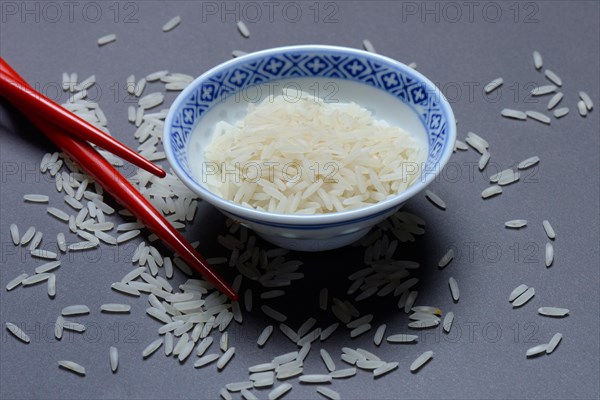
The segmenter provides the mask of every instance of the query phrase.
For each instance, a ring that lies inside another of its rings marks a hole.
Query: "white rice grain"
[[[315,318],[309,317],[299,328],[297,334],[300,337],[302,337],[311,330],[316,323],[317,322]]]
[[[49,197],[45,195],[35,194],[27,194],[23,196],[25,202],[40,203],[46,203],[49,201]]]
[[[58,341],[62,338],[64,327],[64,322],[65,322],[63,317],[59,315],[56,320],[55,323],[54,331],[55,337]]]
[[[445,253],[443,257],[439,260],[438,265],[439,268],[443,268],[445,267],[453,260],[454,256],[454,249],[451,248]]]
[[[328,290],[327,288],[323,288],[320,292],[319,297],[319,306],[321,310],[325,311],[327,310],[328,296]]]
[[[368,314],[361,317],[350,322],[346,325],[348,329],[349,328],[353,329],[365,324],[371,322],[373,318],[373,314]]]
[[[475,149],[481,154],[485,153],[485,152],[489,147],[489,143],[484,139],[480,136],[473,132],[469,131],[466,138],[465,139],[466,142]]]
[[[37,274],[38,274],[51,271],[57,268],[61,265],[61,261],[52,261],[39,266],[35,268],[36,275]]]
[[[72,361],[66,360],[61,360],[57,362],[60,368],[61,367],[67,370],[75,373],[82,376],[85,376],[86,372],[84,367]]]
[[[15,246],[19,245],[20,239],[19,234],[19,230],[17,225],[15,224],[11,224],[10,227],[10,232],[12,241]]]
[[[450,287],[450,293],[452,294],[452,298],[456,303],[460,297],[460,292],[458,288],[458,284],[454,278],[450,277],[450,279],[448,279],[448,284]]]
[[[446,205],[444,201],[438,196],[434,193],[429,190],[426,190],[426,197],[435,205],[441,209],[444,210],[446,209]]]
[[[557,118],[561,118],[567,115],[569,112],[570,111],[568,107],[561,107],[563,108],[556,109],[553,113],[554,117]]]
[[[249,53],[239,50],[233,50],[232,53],[232,57],[236,58],[239,57],[243,56]]]
[[[552,243],[548,242],[545,247],[545,263],[546,267],[551,267],[554,261],[554,249]]]
[[[487,165],[490,159],[490,153],[486,151],[480,158],[478,163],[478,167],[480,171],[483,171]]]
[[[51,274],[47,273],[40,273],[42,274],[37,274],[30,276],[26,278],[22,281],[22,285],[25,286],[33,285],[44,281],[48,279],[50,279],[49,278]]]
[[[530,92],[532,96],[539,96],[546,95],[552,93],[553,93],[557,90],[557,86],[553,85],[543,85],[545,86],[540,86],[533,89]]]
[[[510,303],[511,302],[515,300],[515,299],[521,295],[530,287],[526,286],[528,285],[522,284],[513,289],[513,290],[510,294],[508,299]]]
[[[225,332],[221,335],[219,345],[222,352],[226,352],[228,348],[228,334],[229,333]]]
[[[468,150],[468,148],[467,144],[466,144],[461,141],[457,139],[455,142],[455,150],[460,150],[464,151]]]
[[[112,289],[122,293],[134,296],[140,296],[140,292],[137,289],[130,286],[121,282],[116,282],[111,285]]]
[[[96,83],[96,79],[95,75],[90,76],[79,83],[74,87],[75,91],[79,91],[87,89],[94,85]]]
[[[168,71],[166,70],[161,70],[148,74],[146,77],[146,81],[148,82],[152,82],[156,81],[160,79],[168,74]]]
[[[238,30],[240,33],[244,38],[249,38],[250,34],[250,32],[248,28],[244,22],[242,21],[237,21],[237,26]]]
[[[425,329],[438,326],[439,325],[439,321],[434,319],[425,319],[423,320],[414,321],[409,323],[408,322],[408,327],[414,329]]]
[[[179,25],[181,21],[181,17],[179,16],[175,16],[166,23],[163,25],[162,30],[164,32],[168,32],[172,30]]]
[[[410,369],[411,372],[415,372],[417,371],[434,356],[432,351],[427,351],[422,354],[411,364]]]
[[[53,207],[48,207],[47,210],[48,213],[53,216],[60,220],[67,222],[68,222],[69,218],[69,215],[63,211],[57,208]]]
[[[194,368],[199,368],[209,364],[217,360],[220,356],[217,354],[208,354],[210,355],[203,356],[198,359],[194,364]]]
[[[333,334],[334,331],[338,328],[339,324],[338,322],[332,324],[323,330],[320,335],[320,341],[324,341]]]
[[[181,350],[178,355],[178,359],[180,363],[183,363],[189,356],[192,352],[194,348],[195,344],[193,341],[188,341],[185,345]]]
[[[547,69],[543,72],[545,73],[545,77],[557,86],[562,86],[562,81],[560,77],[555,73],[552,71],[548,69]]]
[[[548,220],[544,220],[543,223],[543,227],[546,234],[549,239],[554,240],[556,237],[555,231]]]
[[[34,235],[36,231],[36,229],[32,226],[30,227],[29,227],[23,235],[20,240],[20,244],[22,245],[26,245],[30,242]]]
[[[418,335],[400,334],[393,334],[395,335],[391,335],[386,338],[387,342],[392,343],[410,343],[414,342],[418,339]]]
[[[582,117],[586,117],[588,112],[587,113],[587,108],[585,103],[583,100],[579,100],[581,101],[578,101],[577,106],[579,113]]]
[[[515,229],[519,229],[526,226],[527,224],[527,220],[521,219],[516,219],[514,220],[510,220],[505,222],[505,227],[508,228]]]
[[[433,314],[425,312],[421,312],[417,311],[419,312],[415,312],[409,316],[409,319],[412,320],[420,321],[425,320],[434,320],[438,322],[441,321],[439,317]]]
[[[519,163],[517,168],[520,170],[526,169],[531,167],[539,163],[540,160],[538,156],[534,156],[524,160]]]
[[[486,94],[488,94],[495,90],[503,84],[503,78],[500,77],[493,80],[484,87],[484,90]]]
[[[353,338],[357,337],[370,330],[372,327],[370,324],[366,323],[354,329],[350,332],[350,337]]]
[[[513,308],[519,307],[522,306],[527,303],[530,299],[534,297],[535,293],[535,289],[533,287],[529,287],[519,296],[512,302]]]
[[[390,362],[386,363],[382,366],[373,370],[373,376],[376,378],[380,376],[384,375],[392,371],[398,367],[399,363],[397,362]]]
[[[30,337],[17,326],[13,323],[7,322],[5,325],[9,332],[24,343],[30,343]]]
[[[526,115],[530,118],[545,124],[549,124],[551,123],[551,119],[547,116],[539,112],[535,111],[526,111]]]
[[[415,302],[418,295],[418,292],[416,291],[411,291],[408,295],[406,299],[406,301],[404,305],[404,311],[405,313],[409,313]]]
[[[48,278],[48,296],[52,297],[56,296],[56,275],[52,274],[50,274],[50,275]]]
[[[538,355],[546,352],[548,345],[546,344],[541,344],[528,349],[526,352],[526,356],[529,357],[537,356]]]
[[[481,196],[484,200],[491,197],[502,193],[502,189],[500,186],[494,185],[489,187],[482,191]]]
[[[71,305],[73,306],[68,306],[63,308],[61,312],[61,315],[65,316],[76,315],[87,314],[91,311],[90,310],[86,305]]]
[[[132,123],[136,121],[136,111],[135,106],[131,105],[128,108],[128,121]]]
[[[365,38],[362,42],[362,45],[365,51],[372,53],[376,53],[376,51],[373,45],[370,40],[366,39]]]
[[[255,365],[249,367],[248,370],[251,373],[256,373],[274,370],[277,366],[276,364],[272,363],[264,363]]]
[[[153,354],[154,352],[160,348],[163,343],[163,339],[159,338],[154,341],[147,346],[142,352],[143,358],[146,358]]]
[[[562,99],[563,99],[564,95],[562,92],[557,92],[549,101],[547,107],[548,110],[551,110],[559,104]]]
[[[86,328],[85,325],[78,323],[64,320],[62,324],[64,329],[80,333],[85,332]]]
[[[229,392],[225,388],[221,388],[219,392],[219,394],[223,400],[233,400],[233,398]]]
[[[127,313],[131,310],[131,306],[126,304],[110,303],[106,303],[108,304],[102,304],[100,308],[102,312],[113,313]]]
[[[356,366],[361,369],[366,370],[374,370],[381,367],[385,365],[385,362],[380,360],[376,360],[358,359],[356,363]]]
[[[98,246],[98,243],[96,243],[88,241],[81,241],[83,242],[78,242],[70,244],[67,248],[71,251],[82,251],[94,248]]]
[[[578,92],[579,96],[584,103],[588,111],[591,111],[593,107],[593,103],[590,97],[586,92],[582,91]]]
[[[268,393],[268,400],[276,400],[282,397],[283,396],[292,389],[292,385],[287,383],[284,383],[278,386]]]
[[[19,285],[28,277],[28,273],[22,273],[7,283],[6,288],[7,291],[13,290],[15,288]]]
[[[308,375],[303,375],[299,377],[299,381],[305,383],[326,383],[331,382],[332,377],[328,374],[306,374]]]
[[[209,336],[202,339],[198,345],[196,349],[196,355],[201,357],[212,344],[214,340],[213,338]]]
[[[320,349],[320,355],[328,370],[330,372],[334,371],[336,368],[335,364],[332,358],[328,352],[324,349]]]
[[[230,347],[219,359],[217,363],[217,366],[218,370],[222,370],[228,363],[234,355],[235,353],[235,347]]]
[[[297,351],[293,351],[274,357],[272,361],[272,362],[278,365],[281,365],[286,364],[297,359],[299,352]]]
[[[132,239],[138,236],[141,232],[140,230],[132,230],[124,233],[118,236],[116,240],[117,244],[120,244]]]
[[[76,199],[76,198],[69,195],[65,195],[64,197],[64,201],[75,210],[80,210],[83,208],[83,204]]]
[[[98,46],[103,46],[109,43],[116,41],[116,34],[109,34],[99,38],[97,41]]]
[[[287,320],[287,316],[275,310],[269,306],[265,305],[261,306],[261,308],[264,314],[273,319],[279,322],[284,322]]]
[[[564,308],[550,307],[540,307],[537,312],[541,315],[555,317],[563,317],[568,315],[569,313],[569,309]]]
[[[547,345],[546,352],[546,354],[551,354],[555,349],[558,345],[562,339],[562,334],[560,333],[556,333],[551,339]]]
[[[502,175],[497,182],[498,185],[503,186],[511,184],[518,181],[520,178],[520,173],[518,172],[512,171],[512,173],[507,173]]]
[[[42,240],[43,234],[41,231],[37,231],[32,239],[28,248],[28,250],[33,251],[31,250],[36,250]]]
[[[535,69],[539,70],[540,69],[543,67],[543,60],[541,55],[538,51],[534,51],[533,54],[534,65]]]
[[[330,373],[331,377],[335,379],[339,379],[348,378],[356,375],[356,373],[357,369],[353,367],[349,368],[334,371]]]
[[[118,367],[119,357],[117,348],[113,346],[111,346],[109,350],[109,357],[111,369],[112,373],[116,372],[116,371]]]
[[[516,110],[506,108],[501,111],[501,115],[504,117],[519,120],[526,120],[527,116],[524,112]]]
[[[374,336],[374,344],[378,347],[381,343],[385,334],[385,333],[387,326],[386,324],[383,324],[379,326]]]
[[[444,317],[442,325],[443,326],[443,330],[447,333],[449,333],[451,329],[454,319],[454,313],[452,312],[448,312]]]
[[[134,94],[137,97],[139,97],[143,92],[146,86],[146,80],[145,78],[141,78],[137,83],[135,87]]]
[[[229,383],[225,385],[226,389],[230,392],[239,392],[244,389],[249,389],[253,387],[253,385],[252,381],[239,381],[241,382],[237,382]]]
[[[107,244],[112,245],[113,245],[117,244],[117,240],[115,237],[104,232],[99,230],[95,230],[97,231],[94,231],[94,235],[100,240]]]
[[[318,393],[331,400],[339,400],[342,398],[341,397],[338,392],[335,391],[329,388],[322,386],[320,386],[316,388],[317,393]]]
[[[145,96],[141,98],[138,102],[139,107],[143,110],[150,109],[155,107],[161,104],[164,100],[164,95],[160,92],[155,92]],[[137,115],[136,117],[136,126],[137,124]],[[139,108],[138,111],[139,113]]]

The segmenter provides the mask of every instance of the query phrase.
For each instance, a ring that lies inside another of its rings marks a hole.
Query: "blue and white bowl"
[[[318,45],[306,45],[277,48],[256,52],[226,62],[208,71],[193,81],[177,98],[169,111],[164,128],[163,142],[167,158],[176,174],[191,189],[226,215],[248,227],[267,240],[281,247],[304,251],[328,250],[348,245],[367,233],[372,226],[393,214],[409,199],[426,188],[446,164],[452,152],[456,136],[455,119],[449,103],[430,80],[404,64],[383,56],[349,48]],[[278,214],[250,209],[224,199],[210,192],[198,177],[198,166],[203,163],[202,148],[211,140],[213,128],[219,120],[234,122],[243,118],[249,102],[258,102],[270,95],[280,93],[282,88],[299,88],[329,101],[354,102],[372,111],[375,118],[383,119],[420,137],[427,148],[427,159],[422,169],[421,177],[406,190],[393,197],[367,207],[348,211],[314,215]]]

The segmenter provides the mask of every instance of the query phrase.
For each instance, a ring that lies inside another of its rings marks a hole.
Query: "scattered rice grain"
[[[411,364],[410,369],[411,372],[415,372],[417,371],[426,363],[431,359],[433,355],[433,351],[427,351],[422,354]]]

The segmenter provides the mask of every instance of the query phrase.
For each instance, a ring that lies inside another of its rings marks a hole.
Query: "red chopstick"
[[[29,109],[24,112],[40,130],[72,159],[76,162],[122,205],[131,211],[133,215],[175,251],[195,270],[202,275],[219,290],[224,293],[233,301],[238,301],[238,295],[228,283],[217,273],[213,269],[189,243],[162,215],[156,211],[149,201],[138,191],[103,157],[95,151],[93,147],[83,140],[68,135],[62,132],[59,127],[43,119],[35,113],[36,109]],[[9,77],[23,86],[28,87],[27,83],[15,72],[9,73],[4,71]]]
[[[16,73],[5,60],[0,57],[0,94],[15,105],[21,111],[26,113],[30,110],[34,110],[44,118],[62,127],[70,133],[80,138],[93,143],[110,152],[159,177],[166,177],[165,171],[138,154],[91,124],[62,107],[42,94],[36,91],[28,85],[15,78]]]

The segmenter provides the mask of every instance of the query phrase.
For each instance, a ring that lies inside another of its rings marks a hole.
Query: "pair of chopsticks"
[[[202,257],[191,245],[133,186],[103,157],[86,141],[92,142],[105,149],[160,177],[164,177],[166,173],[161,169],[97,128],[37,92],[0,57],[0,95],[10,101],[22,112],[52,141],[60,148],[122,205],[126,208],[151,231],[159,237],[177,253],[195,270],[233,301],[237,301],[238,295],[233,289]]]

